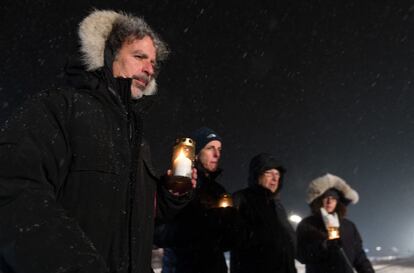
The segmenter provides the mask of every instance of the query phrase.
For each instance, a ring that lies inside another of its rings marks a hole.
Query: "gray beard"
[[[144,90],[143,90],[137,95],[133,95],[131,90],[131,95],[132,99],[137,100],[141,98],[143,95],[148,96],[156,94],[157,90],[157,84],[155,80],[156,79],[151,79],[149,83],[147,85]]]

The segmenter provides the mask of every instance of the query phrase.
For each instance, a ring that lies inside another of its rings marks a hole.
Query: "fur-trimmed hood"
[[[310,182],[307,193],[307,197],[306,200],[309,205],[316,199],[324,194],[327,190],[331,189],[335,189],[341,193],[345,199],[354,204],[358,203],[359,197],[357,192],[353,189],[341,178],[337,176],[328,173],[325,175],[317,178]]]
[[[79,26],[80,50],[82,54],[82,59],[88,71],[92,71],[104,66],[104,53],[106,42],[108,39],[115,21],[123,15],[114,11],[108,10],[96,10],[83,19]]]
[[[157,50],[157,59],[164,59],[168,54],[168,50],[142,18],[123,13],[119,13],[111,10],[93,10],[87,17],[83,19],[79,25],[79,31],[81,59],[87,71],[93,71],[103,67],[107,64],[108,68],[112,71],[112,65],[113,59],[109,58],[107,47],[113,28],[117,24],[125,24],[134,27],[143,27],[148,32],[153,33],[153,37],[154,44]],[[155,94],[157,90],[157,86],[155,78],[153,76],[143,92],[144,95],[151,95]]]

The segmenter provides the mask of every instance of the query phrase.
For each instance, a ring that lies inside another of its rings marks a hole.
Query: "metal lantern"
[[[168,179],[167,183],[167,187],[174,192],[180,193],[184,193],[192,189],[192,185],[191,181],[192,177],[192,169],[194,164],[195,156],[195,141],[190,138],[178,138],[175,143],[173,150],[171,166],[172,172],[172,176]]]
[[[218,207],[220,208],[233,207],[233,201],[231,195],[227,194],[222,194],[219,199],[218,202]]]
[[[327,228],[328,232],[328,239],[330,240],[339,239],[340,237],[339,227],[333,226],[331,226]]]

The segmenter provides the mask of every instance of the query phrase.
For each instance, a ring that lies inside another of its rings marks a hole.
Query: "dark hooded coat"
[[[159,246],[164,248],[163,273],[197,273],[201,272],[218,273],[227,273],[227,267],[224,255],[224,251],[228,250],[231,244],[230,235],[232,231],[231,227],[236,211],[232,208],[213,208],[218,201],[220,196],[226,192],[225,188],[215,181],[218,173],[211,173],[206,177],[205,170],[199,166],[198,168],[198,175],[197,188],[194,192],[193,199],[175,218],[175,219],[167,224],[157,226],[156,230],[155,243]]]
[[[295,254],[295,248],[296,240],[294,231],[287,218],[285,210],[278,196],[282,187],[284,168],[271,156],[267,154],[261,154],[252,160],[249,172],[249,187],[233,194],[233,198],[235,206],[238,210],[243,222],[243,228],[236,230],[239,237],[236,247],[232,248],[231,253],[231,273],[254,273],[267,272],[278,273],[297,272],[294,264]],[[273,193],[269,190],[258,185],[258,178],[261,173],[272,168],[277,169],[282,174],[277,192]]]
[[[67,72],[73,86],[44,92],[25,103],[1,130],[0,145],[0,272],[6,273],[17,272],[43,273],[50,272],[109,272],[113,273],[140,272],[150,272],[154,217],[163,217],[171,215],[186,204],[188,197],[174,197],[161,186],[151,161],[149,147],[143,136],[143,119],[152,98],[145,96],[138,100],[130,100],[131,79],[113,79],[110,65],[88,73],[76,60]]]
[[[351,203],[356,204],[359,199],[358,193],[353,189],[341,178],[335,175],[329,173],[311,181],[308,188],[307,195],[307,203],[311,206],[312,215],[301,221],[297,228],[298,246],[298,260],[306,265],[306,273],[352,273],[354,267],[358,273],[370,273],[375,272],[363,249],[361,237],[354,223],[343,217],[346,213],[346,206]],[[337,205],[334,211],[338,214],[340,227],[339,232],[341,238],[333,240],[328,240],[328,234],[320,210],[323,205],[323,197],[331,196],[337,199]]]
[[[297,229],[298,245],[298,260],[306,265],[306,273],[346,273],[353,272],[348,264],[348,260],[350,265],[355,268],[358,273],[373,273],[374,270],[363,249],[361,237],[354,223],[345,218],[340,219],[340,231],[341,237],[339,240],[327,241],[327,232],[321,215],[313,215],[306,218],[299,224]]]

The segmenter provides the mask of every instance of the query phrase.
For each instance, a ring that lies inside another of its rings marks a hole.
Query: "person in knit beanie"
[[[158,225],[156,229],[155,242],[157,246],[164,247],[163,268],[163,273],[183,272],[188,273],[227,273],[228,271],[224,254],[232,246],[232,232],[236,217],[236,209],[229,207],[223,208],[219,207],[221,197],[227,192],[223,185],[217,181],[221,172],[220,163],[223,141],[220,135],[210,128],[200,127],[189,135],[196,143],[196,160],[195,164],[197,171],[197,186],[193,194],[193,198],[189,205],[181,211],[171,223]]]

